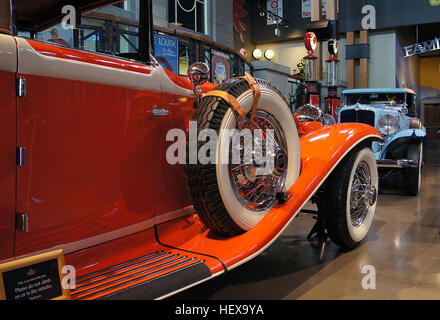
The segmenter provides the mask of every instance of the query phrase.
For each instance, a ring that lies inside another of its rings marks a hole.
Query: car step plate
[[[157,251],[89,274],[82,275],[76,279],[76,288],[71,290],[72,299],[89,300],[101,299],[118,300],[156,299],[177,291],[190,285],[211,277],[211,273],[204,261],[199,256],[188,253],[170,249]]]

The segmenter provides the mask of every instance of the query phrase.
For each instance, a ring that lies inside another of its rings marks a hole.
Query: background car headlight
[[[384,135],[392,135],[398,132],[399,130],[399,122],[397,118],[389,114],[384,116],[379,120],[378,126],[378,130]]]
[[[336,120],[335,119],[332,115],[328,114],[324,114],[324,116],[322,118],[322,122],[324,126],[327,126],[336,124]]]

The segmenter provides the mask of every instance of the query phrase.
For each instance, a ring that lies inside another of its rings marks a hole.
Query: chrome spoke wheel
[[[259,212],[264,211],[272,207],[276,200],[277,193],[283,191],[287,175],[288,161],[287,146],[284,134],[278,121],[269,113],[263,110],[257,110],[254,118],[251,122],[249,118],[244,122],[241,134],[244,140],[252,141],[253,149],[241,141],[239,145],[231,145],[230,160],[230,176],[233,190],[240,203],[246,208],[250,210]],[[233,147],[236,154],[239,154],[239,163],[234,163],[233,154]],[[272,166],[267,167],[267,162],[261,163],[261,158],[270,159]],[[274,149],[268,150],[268,141],[272,144]],[[259,155],[256,150],[257,145],[262,152]],[[259,129],[262,134],[257,134]],[[257,174],[258,169],[260,169],[260,174]],[[261,175],[261,169],[265,173]]]
[[[350,203],[350,216],[352,225],[356,228],[360,227],[363,223],[371,207],[375,204],[377,196],[377,191],[374,185],[373,186],[370,170],[368,165],[365,161],[359,162],[359,164],[354,174],[353,179],[351,190]]]

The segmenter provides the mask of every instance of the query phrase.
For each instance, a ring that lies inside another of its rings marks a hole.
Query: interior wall
[[[258,49],[262,50],[263,54],[267,49],[273,49],[275,53],[275,57],[271,60],[274,62],[289,67],[292,73],[299,73],[297,66],[298,61],[308,54],[304,46],[304,42],[300,40],[296,40],[294,41],[283,42],[277,43],[270,43],[257,45]],[[261,60],[265,60],[264,56]]]
[[[440,99],[440,57],[419,57],[420,65],[419,81],[420,85],[420,100],[427,100],[432,99],[436,100]]]
[[[401,88],[409,88],[415,91],[418,97],[420,94],[420,87],[419,83],[420,71],[419,64],[420,66],[420,59],[418,55],[406,58],[404,52],[404,47],[405,47],[416,42],[416,38],[414,30],[411,28],[404,28],[397,31],[396,36],[396,87]]]
[[[370,34],[369,38],[370,48],[369,78],[369,88],[395,88],[396,60],[396,32],[382,32],[380,33]]]
[[[370,33],[369,40],[370,44],[369,85],[370,88],[395,88],[396,84],[396,32],[380,32],[378,33]],[[298,73],[297,61],[307,55],[303,40],[295,40],[286,42],[261,44],[256,46],[264,52],[267,49],[273,49],[275,52],[274,62],[290,67],[293,73]],[[339,58],[341,61],[339,64],[339,78],[341,86],[346,86],[347,82],[346,69],[346,40],[344,36],[339,41]],[[360,69],[358,65],[356,68],[356,86],[359,87],[360,79]],[[323,42],[322,49],[323,55],[326,60],[327,54],[327,42]],[[327,66],[324,62],[323,71],[323,78],[325,83],[327,76]]]

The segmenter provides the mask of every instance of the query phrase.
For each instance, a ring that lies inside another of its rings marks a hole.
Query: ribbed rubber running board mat
[[[198,256],[194,256],[189,253],[182,253],[172,250],[161,250],[88,274],[81,276],[76,279],[76,288],[71,290],[72,299],[90,300],[101,299],[113,299],[118,300],[129,299],[133,300],[138,299],[155,299],[210,277],[211,273],[204,260],[201,260]]]

